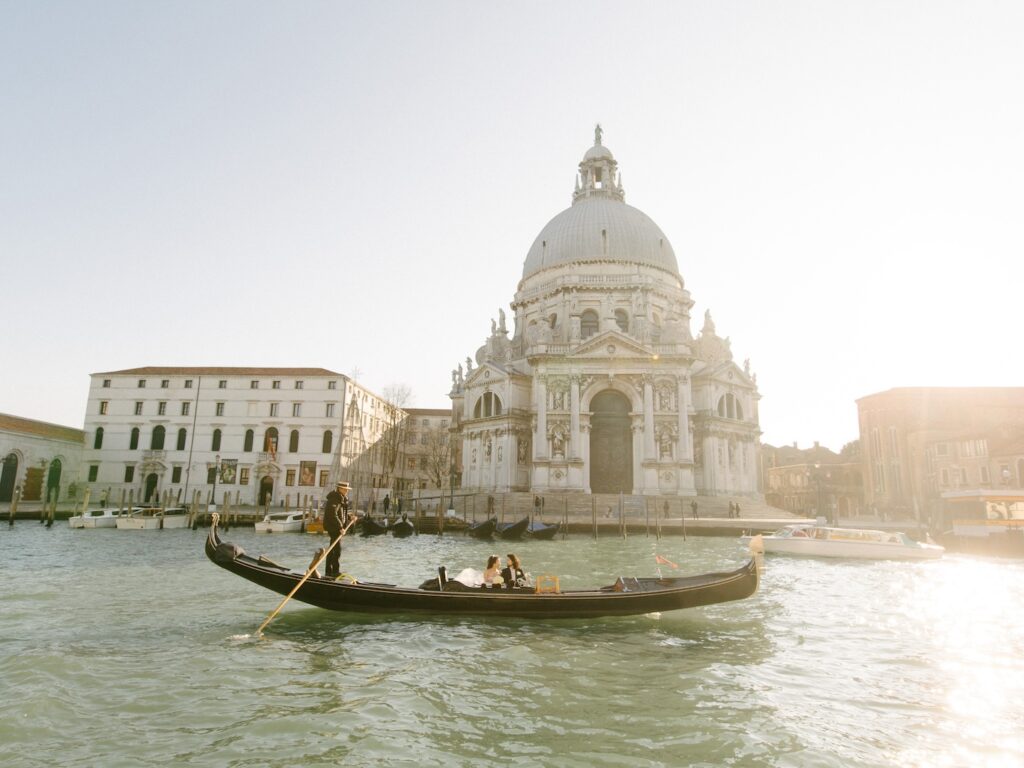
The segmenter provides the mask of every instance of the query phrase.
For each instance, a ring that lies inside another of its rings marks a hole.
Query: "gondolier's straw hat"
[[[341,489],[350,490],[351,488],[350,484],[346,482],[340,481],[336,482],[336,487]]]

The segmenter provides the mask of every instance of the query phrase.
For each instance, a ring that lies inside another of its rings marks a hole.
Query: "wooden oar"
[[[276,616],[284,606],[310,577],[324,560],[333,548],[338,545],[349,529],[354,525],[358,518],[354,514],[351,520],[341,532],[339,536],[332,540],[331,544],[327,547],[319,558],[310,567],[307,572],[291,591],[265,620],[256,631],[256,636],[260,637],[266,627]]]

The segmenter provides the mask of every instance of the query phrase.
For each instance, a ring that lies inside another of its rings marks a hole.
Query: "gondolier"
[[[347,520],[350,504],[347,497],[351,486],[346,482],[338,481],[334,490],[329,493],[325,499],[325,504],[323,525],[326,533],[331,537],[332,543],[341,536]],[[340,573],[340,559],[341,543],[337,542],[330,550],[325,562],[325,571],[327,579],[335,579]]]

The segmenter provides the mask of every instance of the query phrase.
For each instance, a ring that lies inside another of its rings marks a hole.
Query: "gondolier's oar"
[[[335,546],[338,545],[349,529],[354,525],[358,518],[354,514],[351,521],[345,527],[337,538],[333,539],[330,545],[324,549],[323,553],[310,567],[307,572],[291,591],[265,620],[256,631],[256,636],[260,637],[267,626],[276,616],[284,606],[310,577],[316,570]]]

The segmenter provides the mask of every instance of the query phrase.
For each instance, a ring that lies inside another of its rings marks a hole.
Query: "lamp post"
[[[219,468],[220,458],[219,454],[215,454],[215,462],[212,495],[212,505],[215,510],[216,508],[216,496],[217,482],[219,474]]]

